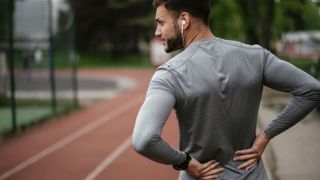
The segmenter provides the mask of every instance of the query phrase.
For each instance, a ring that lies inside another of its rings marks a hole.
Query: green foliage
[[[116,0],[96,0],[94,1],[80,0],[75,1],[76,29],[76,35],[75,39],[77,42],[77,46],[79,50],[91,50],[102,49],[106,50],[114,55],[130,54],[138,52],[138,41],[141,39],[150,39],[153,33],[153,13],[151,2],[148,0],[124,0],[120,1]]]
[[[108,2],[108,6],[116,9],[120,9],[129,8],[133,6],[138,2],[142,2],[145,0],[121,0],[123,1],[115,0],[109,0]]]
[[[215,34],[215,35],[228,39],[232,39],[245,40],[244,37],[245,39],[244,28],[245,30],[244,24],[240,16],[239,15],[240,10],[234,0],[227,0],[229,1],[221,0],[216,0],[218,1],[214,1],[214,4],[211,9],[210,20],[211,28]]]
[[[288,31],[309,30],[320,30],[320,23],[319,6],[309,0],[214,0],[210,17],[210,25],[214,33],[219,37],[238,40],[252,44],[259,44],[269,49],[272,41],[280,38],[283,33]],[[153,36],[154,32],[154,12],[150,0],[96,0],[92,1],[82,0],[74,0],[74,8],[76,20],[76,34],[75,39],[79,50],[83,51],[87,50],[91,51],[102,50],[106,51],[114,56],[139,53],[138,42],[142,40],[149,41]]]
[[[5,39],[8,33],[7,30],[8,32],[8,18],[9,14],[7,13],[9,13],[8,8],[9,7],[8,4],[8,0],[0,0],[0,41],[4,41],[7,39]]]
[[[320,30],[320,7],[313,3],[309,0],[292,0],[288,1],[282,0],[276,3],[275,22],[273,26],[273,35],[274,39],[280,38],[283,32],[293,31],[312,30]]]
[[[216,0],[213,4],[211,16],[213,28],[214,33],[219,36],[225,38],[230,39],[234,39],[238,40],[252,44],[258,43],[264,46],[268,47],[271,37],[271,29],[273,21],[274,15],[274,0],[267,1],[257,0],[230,0],[226,1],[220,0]]]
[[[271,41],[281,38],[281,36],[284,32],[306,30],[320,30],[320,7],[308,0],[267,0],[269,1],[261,0],[215,0],[213,4],[211,15],[211,26],[214,32],[217,36],[229,39],[234,39],[253,44],[257,43],[267,48],[270,48]]]
[[[306,29],[316,30],[320,30],[320,7],[318,7],[314,4],[309,2],[303,10],[303,19],[305,22]]]

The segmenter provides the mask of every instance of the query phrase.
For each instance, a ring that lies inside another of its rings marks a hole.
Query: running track
[[[102,101],[87,108],[75,111],[66,116],[57,118],[32,129],[0,145],[0,180],[6,179],[19,180],[76,180],[80,179],[91,180],[124,180],[128,179],[133,180],[177,180],[177,173],[169,166],[158,164],[140,156],[132,149],[131,142],[131,135],[137,113],[144,99],[145,92],[149,81],[153,73],[153,70],[111,70],[81,70],[80,74],[100,77],[125,76],[134,79],[138,84],[137,88],[120,94],[111,100],[106,101]],[[177,148],[177,124],[172,113],[164,130],[164,139]]]

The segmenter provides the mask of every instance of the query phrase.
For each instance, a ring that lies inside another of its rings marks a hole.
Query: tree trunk
[[[270,44],[272,36],[272,26],[274,18],[274,0],[269,0],[267,1],[266,2],[266,12],[264,20],[262,25],[261,44],[261,45],[267,49],[269,49],[271,48]]]
[[[238,0],[237,2],[242,11],[242,18],[244,22],[246,25],[246,37],[249,44],[254,44],[259,43],[259,38],[258,34],[259,30],[259,5],[258,7],[259,2],[256,0]]]

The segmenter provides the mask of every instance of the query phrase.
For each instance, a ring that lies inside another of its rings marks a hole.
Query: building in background
[[[291,58],[295,58],[310,59],[316,61],[320,59],[320,31],[302,31],[300,32],[290,32],[283,34],[281,41],[278,45],[277,48],[278,54]]]

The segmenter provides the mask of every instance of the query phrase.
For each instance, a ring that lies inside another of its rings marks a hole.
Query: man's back
[[[200,1],[192,0],[185,1],[153,0],[153,5],[156,11],[155,16],[156,27],[155,36],[161,39],[166,52],[171,52],[178,49],[184,49],[183,52],[159,68],[152,79],[144,102],[137,116],[132,142],[136,151],[150,159],[164,164],[173,165],[174,169],[184,170],[181,174],[182,180],[195,179],[191,177],[207,179],[217,178],[224,179],[231,179],[262,180],[267,178],[262,164],[259,159],[268,143],[271,139],[297,123],[320,103],[320,83],[311,76],[290,64],[279,59],[266,50],[258,46],[250,46],[236,42],[223,40],[215,37],[209,28],[210,0],[204,0]],[[255,136],[258,110],[263,84],[273,89],[291,93],[293,97],[282,112],[263,131]],[[169,115],[173,108],[176,109],[180,130],[180,150],[174,149],[165,141],[161,137],[162,129]],[[221,162],[220,167],[215,160]]]
[[[220,179],[240,179],[252,180],[257,179],[262,180],[267,178],[262,162],[258,161],[256,167],[249,170],[238,170],[237,167],[242,161],[232,161],[235,151],[251,148],[255,137],[258,111],[263,85],[292,94],[293,98],[277,118],[272,121],[264,131],[271,139],[298,122],[320,103],[320,86],[319,81],[288,63],[281,60],[266,50],[258,46],[250,46],[236,42],[216,38],[212,40],[197,41],[193,43],[181,53],[162,66],[158,68],[150,83],[145,101],[138,114],[133,136],[133,143],[136,150],[143,155],[153,160],[166,164],[175,164],[183,162],[186,157],[184,152],[188,153],[202,164],[210,160],[216,160],[222,163],[222,167],[226,170],[218,175]],[[172,108],[176,110],[180,131],[180,150],[176,150],[161,139],[161,131]],[[194,179],[185,171],[181,171],[182,180]]]
[[[150,84],[150,92],[153,88],[158,89],[164,89],[173,94],[176,98],[175,110],[179,121],[180,133],[180,147],[182,151],[186,151],[201,162],[206,162],[213,159],[228,165],[231,170],[241,174],[236,168],[239,163],[232,162],[233,155],[236,150],[249,148],[254,140],[256,131],[257,117],[263,84],[263,70],[266,64],[265,61],[266,52],[259,46],[250,46],[231,41],[216,38],[213,40],[208,40],[194,43],[184,51],[159,68]]]

